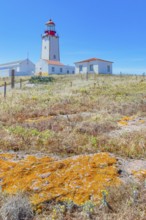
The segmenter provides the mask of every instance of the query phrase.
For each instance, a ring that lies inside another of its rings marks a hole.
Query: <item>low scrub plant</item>
[[[47,76],[32,76],[29,80],[29,82],[35,84],[39,84],[53,82],[55,79],[53,77]]]
[[[29,220],[33,219],[34,213],[33,215],[33,211],[31,205],[27,196],[22,194],[18,194],[7,198],[3,205],[2,206],[0,210],[0,214],[2,218],[2,220]]]
[[[92,219],[92,214],[94,213],[94,209],[95,205],[91,200],[89,200],[83,205],[82,209],[83,209],[82,213],[85,218]]]

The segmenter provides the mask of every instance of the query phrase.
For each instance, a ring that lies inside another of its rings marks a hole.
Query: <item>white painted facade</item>
[[[52,74],[74,74],[75,72],[75,67],[74,66],[64,65],[63,66],[55,65],[57,66],[53,65],[49,65],[49,73]]]
[[[41,75],[42,73],[42,75],[55,74],[74,74],[75,72],[75,68],[74,66],[64,65],[58,61],[59,62],[54,62],[40,59],[36,65],[36,73]]]
[[[41,59],[36,63],[36,67],[35,71],[37,74],[38,75],[42,73],[46,75],[48,74],[48,66],[46,62],[44,61],[46,60]]]
[[[75,73],[75,67],[73,66],[65,65],[60,62],[60,56],[59,41],[59,37],[56,33],[55,28],[55,24],[52,20],[48,20],[50,21],[46,23],[47,29],[42,36],[42,47],[41,58],[36,64],[36,70],[35,68],[36,75],[40,75],[57,74],[71,74]]]
[[[108,61],[95,58],[90,58],[92,59],[85,60],[78,62],[75,63],[75,73],[80,74],[78,73],[84,74],[88,73],[103,74],[112,74],[112,66],[113,62]]]
[[[47,60],[53,60],[60,61],[59,45],[59,37],[57,36],[46,36],[42,37],[42,51],[41,58]]]
[[[17,76],[21,76],[34,75],[35,69],[35,64],[30,61],[29,59],[24,59],[26,60],[22,60],[8,63],[2,64],[0,64],[0,77],[7,77],[11,76],[11,72],[13,68],[15,71],[15,75]]]

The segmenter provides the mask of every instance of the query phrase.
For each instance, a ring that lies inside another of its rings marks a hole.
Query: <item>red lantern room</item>
[[[55,36],[56,34],[55,28],[55,24],[51,19],[46,23],[47,29],[45,32],[46,35]]]

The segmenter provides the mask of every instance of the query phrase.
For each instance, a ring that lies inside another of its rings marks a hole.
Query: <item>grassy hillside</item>
[[[54,76],[55,80],[41,84],[36,84],[32,87],[27,87],[27,84],[22,90],[18,89],[8,92],[6,99],[3,98],[3,94],[0,93],[0,145],[1,153],[7,152],[19,155],[44,155],[56,157],[62,159],[79,155],[84,155],[95,154],[103,152],[111,153],[116,159],[127,161],[146,160],[146,78],[143,76],[121,76],[89,75],[88,79],[84,76],[67,75],[65,76]],[[145,171],[143,171],[142,180],[141,184],[137,186],[139,194],[139,202],[133,203],[131,197],[133,194],[133,184],[127,183],[118,189],[108,189],[110,195],[108,196],[109,202],[114,210],[99,209],[99,204],[94,207],[94,213],[90,213],[89,208],[95,202],[87,199],[88,204],[84,205],[83,211],[87,216],[79,215],[81,207],[76,207],[70,212],[65,211],[58,219],[144,219],[145,213],[144,205],[146,197],[144,186]],[[56,201],[49,201],[51,205],[45,205],[44,211],[35,212],[36,219],[53,219],[53,211],[58,204]],[[121,173],[118,167],[117,172]]]
[[[134,158],[146,156],[146,152],[143,146],[146,141],[144,129],[136,130],[132,127],[130,132],[118,132],[122,125],[122,119],[124,127],[124,121],[128,122],[134,120],[138,120],[137,125],[145,125],[146,107],[146,80],[141,77],[129,76],[125,77],[113,76],[97,76],[95,80],[91,75],[88,81],[77,76],[58,76],[54,82],[43,85],[37,85],[32,88],[25,88],[22,90],[17,90],[8,93],[6,100],[0,94],[0,103],[1,143],[1,150],[18,150],[30,152],[38,151],[58,154],[64,156],[77,155],[83,153],[93,153],[99,151],[107,151]]]

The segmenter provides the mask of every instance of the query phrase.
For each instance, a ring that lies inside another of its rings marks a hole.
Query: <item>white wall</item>
[[[35,65],[28,59],[24,60],[24,61],[20,63],[19,72],[18,70],[16,74],[17,76],[20,75],[34,75],[35,69]]]
[[[64,74],[74,74],[75,72],[75,67],[73,66],[65,65],[63,69],[64,70]]]
[[[0,77],[6,77],[11,76],[11,72],[13,68],[15,71],[15,75],[18,76],[33,75],[35,70],[35,66],[31,61],[26,59],[27,60],[21,61],[23,62],[18,63],[2,64],[4,65],[0,66]]]
[[[42,46],[41,59],[44,59],[49,60],[49,37],[47,36],[45,37],[43,37],[42,40]]]
[[[15,70],[15,74],[16,73],[19,67],[19,63],[13,63],[15,64],[12,63],[10,64],[4,64],[1,66],[0,67],[0,77],[7,77],[11,76],[11,72],[13,68]]]
[[[50,60],[55,60],[60,61],[60,57],[59,44],[59,37],[53,36],[55,37],[50,37]],[[56,58],[54,58],[54,56],[55,54]]]
[[[74,66],[70,66],[66,65],[63,66],[59,65],[61,66],[57,65],[49,65],[49,74],[74,74],[75,72],[75,67]],[[54,72],[53,73],[52,68],[54,68]],[[62,72],[59,70],[62,69]]]
[[[35,73],[36,74],[38,75],[40,72],[44,73],[48,73],[48,71],[49,71],[47,62],[43,61],[45,60],[40,59],[36,64]]]
[[[112,63],[108,62],[104,62],[98,61],[99,69],[99,73],[102,74],[112,74]],[[110,66],[110,72],[108,72],[107,66]]]
[[[96,60],[98,61],[94,61],[79,63],[75,63],[75,73],[80,74],[78,73],[84,74],[88,72],[88,73],[105,74],[112,74],[112,63],[103,61],[100,61]],[[91,72],[90,68],[90,65],[93,65],[93,69]],[[110,72],[108,72],[108,70],[107,66],[110,66]],[[82,71],[80,71],[80,66],[82,66]]]
[[[57,65],[48,65],[49,70],[49,74],[63,74],[63,66],[59,65],[61,66]],[[54,68],[54,71],[51,69]],[[62,69],[62,72],[59,70]]]
[[[47,74],[74,74],[75,72],[75,68],[74,66],[64,65],[53,65],[49,64],[45,61],[41,59],[37,62],[35,72],[37,75],[41,72],[46,75]],[[52,67],[53,69],[54,67],[54,73],[53,71]],[[62,68],[62,73],[61,71]]]
[[[87,73],[87,67],[86,63],[82,63],[78,64],[75,64],[75,73],[79,74],[80,73]],[[82,70],[80,70],[80,66],[82,66]]]
[[[59,37],[55,36],[46,36],[42,38],[42,48],[41,59],[52,60],[60,61],[60,57],[59,44]],[[55,58],[54,59],[54,54],[57,57]]]

